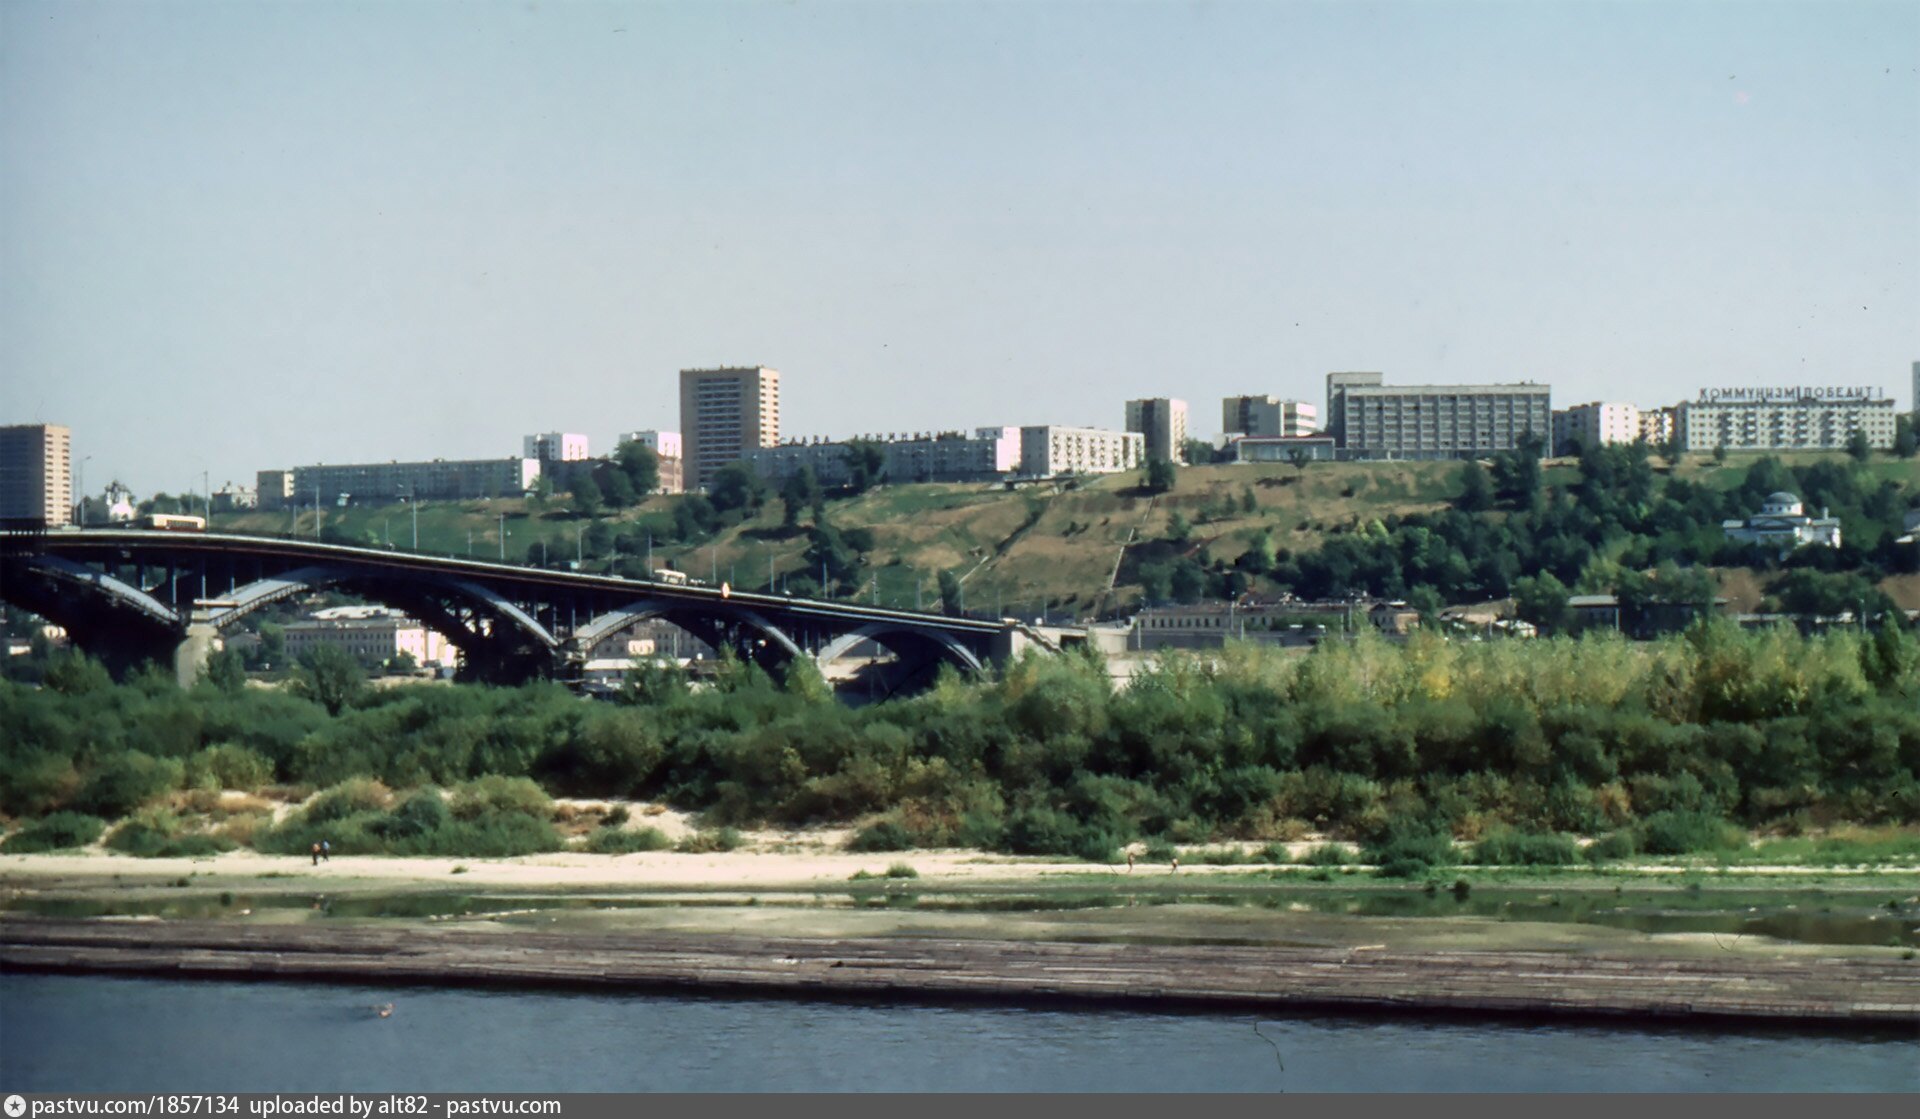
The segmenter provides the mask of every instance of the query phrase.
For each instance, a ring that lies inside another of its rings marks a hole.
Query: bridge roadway
[[[157,658],[173,665],[184,685],[201,670],[216,638],[262,606],[330,587],[405,611],[448,638],[462,652],[462,678],[500,683],[567,674],[590,658],[595,646],[648,618],[672,622],[717,649],[728,648],[776,673],[795,657],[811,657],[824,666],[865,638],[893,651],[905,675],[929,675],[942,662],[972,671],[1016,653],[1036,637],[1018,624],[837,602],[525,567],[506,563],[276,537],[135,529],[72,529],[0,535],[0,599],[65,626],[75,643],[119,669]]]

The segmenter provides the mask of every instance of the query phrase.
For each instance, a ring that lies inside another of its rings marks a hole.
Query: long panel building
[[[1139,433],[1048,425],[1021,427],[1021,474],[1034,477],[1050,477],[1062,475],[1115,473],[1142,467],[1146,460],[1145,437]]]
[[[354,502],[385,502],[408,498],[423,500],[465,500],[499,497],[520,497],[533,487],[543,468],[539,459],[515,457],[483,460],[435,460],[427,462],[303,466],[291,470],[290,491],[282,500],[300,506],[317,500],[322,506]],[[262,472],[262,493],[266,492],[267,475],[275,472]]]
[[[747,451],[779,444],[779,372],[771,368],[758,366],[680,371],[681,436],[684,448],[684,483],[689,490],[706,488],[721,468],[740,459]]]
[[[0,519],[18,522],[36,522],[49,528],[72,523],[73,496],[70,428],[60,424],[0,425]]]
[[[1020,470],[1021,439],[1019,429],[1010,427],[978,427],[971,437],[959,432],[874,439],[884,454],[885,480],[892,483],[992,481],[1009,476]],[[820,485],[830,488],[845,486],[852,480],[848,460],[850,441],[813,441],[746,450],[740,458],[760,476],[778,485],[805,467],[811,469]]]
[[[1333,436],[1343,458],[1435,460],[1481,457],[1513,449],[1529,434],[1539,437],[1543,451],[1550,451],[1552,428],[1550,387],[1541,383],[1386,386],[1379,372],[1337,372],[1327,374],[1327,434]]]
[[[1896,407],[1884,391],[1866,387],[1807,386],[1803,387],[1702,389],[1697,399],[1676,405],[1674,437],[1684,452],[1709,452],[1721,447],[1730,450],[1799,450],[1844,449],[1855,431],[1865,432],[1869,445],[1879,450],[1894,446]]]

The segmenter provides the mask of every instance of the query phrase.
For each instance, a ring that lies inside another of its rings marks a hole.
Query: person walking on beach
[[[323,859],[330,862],[330,840],[323,839],[320,844],[321,855]]]
[[[317,866],[320,860],[321,848],[320,843],[316,842],[311,845],[311,856],[313,865]]]

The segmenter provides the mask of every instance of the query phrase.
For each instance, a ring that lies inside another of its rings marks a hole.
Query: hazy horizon
[[[1920,338],[1920,7],[1907,3],[840,3],[580,4],[16,3],[0,6],[0,368],[0,421],[68,424],[90,492],[119,477],[140,493],[251,481],[255,470],[327,462],[508,456],[533,432],[585,431],[602,454],[620,431],[677,428],[679,369],[761,363],[781,370],[783,437],[1061,423],[1119,428],[1129,397],[1184,398],[1195,436],[1216,432],[1222,395],[1266,392],[1322,404],[1327,371],[1381,370],[1389,382],[1549,382],[1556,406],[1598,398],[1656,406],[1726,385],[1878,385],[1906,406]]]

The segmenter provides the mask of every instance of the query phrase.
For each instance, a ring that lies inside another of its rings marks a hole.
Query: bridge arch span
[[[881,623],[872,623],[834,638],[816,656],[816,662],[823,670],[862,641],[870,640],[894,653],[901,661],[911,663],[935,662],[949,664],[966,672],[977,673],[983,671],[983,664],[972,651],[949,635],[916,627]]]
[[[635,623],[651,619],[667,621],[716,649],[729,648],[743,658],[749,658],[770,671],[781,669],[789,662],[807,655],[788,634],[757,611],[737,604],[717,603],[698,605],[655,598],[640,598],[596,616],[575,631],[572,643],[576,656],[586,657],[597,643]]]

